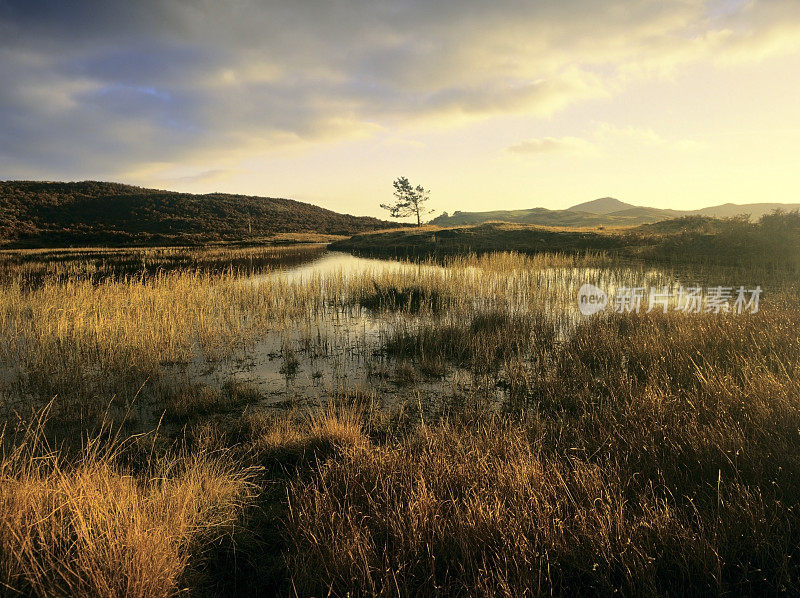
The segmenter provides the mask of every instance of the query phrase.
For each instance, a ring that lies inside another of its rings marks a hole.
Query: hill
[[[67,182],[0,181],[0,247],[28,247],[82,245],[129,245],[196,244],[212,242],[256,240],[282,233],[303,233],[310,232],[334,235],[349,235],[397,225],[374,218],[344,215],[312,205],[288,199],[214,193],[199,195],[143,188],[115,183],[90,181]]]
[[[478,224],[490,221],[498,221],[528,224],[536,224],[544,226],[573,226],[578,227],[603,225],[608,219],[596,214],[569,210],[549,210],[545,208],[528,209],[508,211],[504,210],[481,212],[462,212],[458,211],[449,216],[440,216],[434,219],[429,223],[441,226],[458,226]]]
[[[636,207],[611,197],[605,197],[575,205],[566,210],[572,211],[587,212],[600,215],[608,214]]]
[[[745,214],[750,215],[752,219],[757,219],[778,209],[787,210],[794,210],[800,208],[800,204],[762,203],[745,204],[741,205],[731,203],[722,204],[722,205],[703,208],[690,213],[718,218],[725,218]]]
[[[495,221],[511,223],[563,227],[628,226],[650,223],[680,215],[679,212],[632,206],[619,202],[617,203],[627,207],[611,213],[595,213],[579,210],[574,206],[565,210],[551,210],[544,208],[536,208],[517,210],[502,210],[482,212],[465,212],[457,211],[450,215],[442,215],[430,221],[430,224],[444,227],[472,225]],[[582,206],[594,203],[588,202]]]
[[[481,212],[464,212],[458,211],[451,215],[444,214],[434,219],[429,223],[442,227],[480,224],[486,222],[497,221],[545,226],[583,227],[590,226],[629,226],[653,223],[682,216],[704,216],[720,218],[746,214],[755,220],[778,209],[791,210],[800,208],[800,204],[758,203],[750,204],[726,204],[688,211],[683,211],[632,205],[610,197],[605,197],[575,205],[564,210],[551,210],[544,208],[536,208],[517,210],[504,210]]]
[[[800,270],[800,211],[770,214],[753,223],[743,219],[719,219],[697,215],[691,215],[639,226],[599,228],[553,227],[514,223],[492,222],[443,228],[433,225],[360,234],[334,243],[330,248],[371,257],[430,258],[509,251],[531,254],[548,252],[578,255],[589,253],[603,253],[610,257],[676,264],[696,263],[739,267],[750,264],[765,268],[790,266],[795,273]]]

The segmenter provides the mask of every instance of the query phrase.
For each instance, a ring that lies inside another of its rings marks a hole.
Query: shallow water
[[[425,376],[412,364],[387,357],[382,351],[383,341],[397,326],[413,327],[432,314],[418,315],[405,312],[375,311],[356,305],[327,307],[320,313],[268,334],[244,354],[221,362],[208,362],[200,358],[179,368],[181,376],[187,376],[192,381],[219,387],[232,380],[246,384],[263,397],[262,406],[318,404],[337,394],[365,394],[384,404],[397,403],[404,399],[422,396],[446,400],[479,383],[484,394],[501,402],[505,395],[500,379],[486,387],[487,380],[475,381],[470,372],[449,365],[446,375],[439,377]],[[678,282],[667,274],[655,269],[561,267],[488,274],[487,297],[474,298],[476,310],[490,309],[499,300],[511,310],[527,311],[534,305],[550,313],[559,320],[562,338],[585,317],[577,310],[577,291],[586,281],[611,291],[620,286],[638,284],[653,286]],[[305,262],[248,278],[249,283],[258,284],[276,277],[291,284],[364,276],[376,279],[385,274],[407,273],[412,277],[420,274],[448,277],[453,271],[443,266],[358,257],[342,252],[326,251]],[[471,272],[460,270],[459,277],[487,276],[471,266]],[[518,284],[521,276],[525,284]]]
[[[431,269],[436,266],[420,265],[390,260],[358,257],[347,253],[329,250],[302,264],[282,268],[270,273],[258,275],[252,278],[257,281],[266,277],[281,277],[288,281],[299,283],[317,276],[323,277],[344,274],[350,276],[365,273],[419,271],[424,268]]]
[[[244,252],[240,259],[247,272],[262,266],[273,270],[236,279],[233,284],[260,285],[280,281],[272,291],[298,297],[314,306],[294,312],[246,347],[237,349],[232,357],[220,360],[205,358],[199,345],[194,358],[187,363],[162,363],[163,383],[183,387],[188,383],[222,390],[232,382],[246,385],[261,407],[318,405],[337,395],[358,395],[388,406],[410,401],[414,406],[478,396],[501,405],[508,397],[504,369],[479,379],[473,372],[446,363],[443,370],[427,375],[419,363],[389,357],[384,349],[388,337],[398,329],[411,330],[423,323],[434,321],[462,324],[476,314],[499,309],[517,313],[544,312],[556,322],[560,340],[567,338],[578,324],[588,318],[578,311],[577,290],[587,282],[612,293],[621,286],[668,287],[700,281],[693,275],[678,277],[676,273],[638,265],[613,265],[609,267],[539,267],[522,260],[499,258],[499,262],[468,261],[455,267],[359,257],[317,246],[272,250],[248,271],[249,254]],[[442,289],[445,296],[440,311],[376,310],[362,306],[352,297],[341,297],[340,289],[357,288],[372,290],[370,279],[383,290],[392,287]],[[157,389],[141,417],[146,422],[161,415],[164,406]],[[14,363],[0,369],[0,393],[22,375]],[[753,281],[728,280],[717,270],[702,282],[721,284],[749,283]],[[229,253],[214,257],[200,251],[199,257],[225,270]],[[341,284],[351,277],[358,285]],[[184,261],[195,257],[176,253]],[[159,269],[164,264],[152,258]]]

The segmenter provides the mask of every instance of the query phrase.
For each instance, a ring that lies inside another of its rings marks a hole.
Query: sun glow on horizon
[[[196,7],[159,1],[138,3],[123,9],[86,3],[45,11],[34,2],[0,4],[0,72],[7,84],[0,94],[0,179],[100,179],[189,192],[220,192],[289,197],[352,214],[384,216],[378,205],[391,196],[391,180],[403,175],[431,189],[431,206],[437,211],[542,208],[559,209],[603,196],[658,208],[691,209],[724,203],[799,202],[796,156],[800,133],[800,4],[789,0],[637,2],[614,0],[602,8],[585,0],[520,5],[513,3],[444,2],[431,5],[390,1],[303,5],[285,2]]]

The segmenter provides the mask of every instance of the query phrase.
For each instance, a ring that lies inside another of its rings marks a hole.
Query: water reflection
[[[404,262],[381,259],[358,257],[347,253],[335,251],[327,251],[302,264],[282,267],[276,271],[254,277],[256,281],[265,277],[280,277],[290,282],[299,283],[318,277],[340,276],[344,275],[351,276],[368,273],[373,274],[379,274],[387,272],[420,272],[424,269],[429,270],[438,268],[436,266],[415,264],[408,262]]]
[[[266,335],[244,355],[221,363],[209,363],[199,358],[187,366],[184,374],[205,384],[220,386],[231,380],[248,384],[262,396],[264,405],[315,404],[334,394],[349,391],[369,394],[386,404],[421,395],[448,400],[482,383],[482,393],[502,402],[506,392],[501,380],[476,380],[469,371],[449,365],[444,376],[428,376],[407,364],[388,357],[382,351],[386,338],[399,327],[412,328],[432,319],[444,323],[453,322],[454,314],[411,313],[407,310],[373,310],[360,305],[336,303]],[[651,268],[613,267],[557,267],[486,271],[476,266],[452,268],[445,266],[360,257],[341,252],[325,251],[304,262],[247,278],[249,282],[257,284],[277,279],[291,286],[319,282],[322,290],[326,282],[358,277],[379,281],[386,275],[409,274],[396,280],[412,286],[432,277],[469,286],[472,280],[482,293],[461,297],[473,312],[502,308],[525,313],[533,308],[546,311],[558,324],[559,338],[563,339],[584,318],[577,309],[577,291],[584,283],[591,282],[612,292],[619,287],[628,285],[655,286],[680,284],[672,273]]]

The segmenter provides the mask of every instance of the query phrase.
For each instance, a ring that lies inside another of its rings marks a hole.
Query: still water
[[[358,257],[344,252],[332,251],[326,251],[320,255],[315,257],[306,263],[285,268],[257,277],[281,277],[291,281],[300,282],[319,276],[337,276],[342,274],[355,275],[366,273],[397,272],[418,270],[422,268],[435,268],[431,266],[423,266],[391,260]]]
[[[383,404],[396,403],[415,396],[434,397],[443,400],[470,393],[480,384],[482,395],[502,401],[504,394],[502,380],[476,380],[470,372],[449,365],[446,375],[433,377],[422,373],[411,363],[398,361],[385,355],[381,348],[396,326],[412,327],[421,324],[421,316],[399,312],[375,311],[356,306],[345,309],[335,308],[266,335],[243,355],[223,362],[210,363],[199,358],[176,373],[195,382],[219,387],[234,382],[246,385],[262,398],[260,403],[265,406],[319,405],[331,397],[344,394],[366,396]],[[496,273],[489,276],[472,267],[455,271],[442,266],[357,257],[343,252],[323,251],[308,260],[249,278],[248,283],[257,284],[275,278],[294,284],[347,277],[364,277],[377,279],[386,274],[407,273],[410,279],[420,274],[467,279],[472,275],[488,278],[486,298],[475,299],[478,311],[498,296],[508,306],[526,309],[534,304],[561,318],[564,333],[582,319],[574,300],[581,284],[589,280],[610,290],[635,280],[647,284],[663,284],[668,278],[658,270],[631,270],[623,268],[548,268]],[[518,284],[521,276],[526,283]]]

